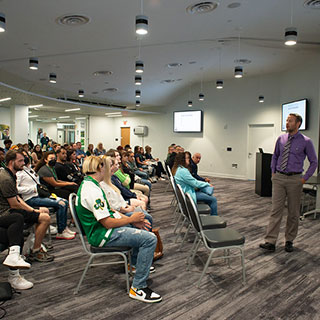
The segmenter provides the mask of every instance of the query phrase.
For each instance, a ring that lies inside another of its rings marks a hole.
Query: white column
[[[10,121],[11,125],[10,132],[11,130],[10,138],[13,142],[13,144],[22,143],[27,143],[28,141],[28,134],[29,130],[28,119],[28,106],[22,105],[16,105],[10,107]]]

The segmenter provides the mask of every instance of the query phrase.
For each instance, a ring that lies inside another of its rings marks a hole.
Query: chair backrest
[[[77,229],[79,232],[80,239],[83,246],[86,252],[90,254],[90,252],[88,249],[84,238],[86,235],[80,221],[76,211],[75,205],[76,197],[77,197],[75,193],[71,193],[69,196],[69,204],[71,215],[75,223],[75,225]]]
[[[181,186],[178,184],[176,184],[176,189],[178,200],[181,206],[182,212],[188,219],[190,219],[189,214],[187,207],[184,193]]]
[[[167,165],[167,169],[169,177],[173,177],[173,175],[170,167]]]
[[[201,232],[202,230],[201,224],[199,220],[199,217],[196,206],[190,194],[188,193],[185,194],[186,203],[191,222],[193,226],[196,231]]]
[[[163,161],[163,166],[166,172],[166,173],[168,176],[169,177],[168,167],[165,161]]]
[[[169,179],[171,183],[172,189],[173,187],[174,194],[178,204],[180,212],[183,213],[182,209],[177,193],[177,185],[175,181],[173,176],[170,176],[170,179]]]

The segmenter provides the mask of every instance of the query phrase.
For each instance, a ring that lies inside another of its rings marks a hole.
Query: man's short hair
[[[6,144],[10,144],[8,143],[12,144],[12,140],[8,139],[7,139],[5,140],[4,141],[4,145]]]
[[[60,146],[62,147],[58,149],[54,152],[57,154],[61,153],[62,150],[66,150],[66,148],[62,146]]]
[[[17,154],[21,154],[24,158],[24,154],[20,151],[16,150],[10,150],[6,153],[5,157],[5,161],[7,165],[8,165],[10,161],[15,160],[17,158]]]
[[[290,113],[289,116],[294,116],[296,119],[296,123],[299,122],[300,122],[299,129],[303,121],[301,116],[297,113]]]

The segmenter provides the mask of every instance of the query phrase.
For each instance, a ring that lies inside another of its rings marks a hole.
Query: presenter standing
[[[260,248],[270,252],[275,252],[275,247],[279,232],[286,198],[287,199],[288,211],[285,234],[285,251],[289,252],[293,252],[293,240],[297,237],[300,212],[300,202],[302,187],[305,182],[311,177],[317,167],[317,158],[313,144],[311,139],[301,134],[299,130],[302,123],[302,119],[300,115],[295,113],[290,113],[286,121],[286,125],[287,133],[280,136],[277,140],[271,164],[272,176],[272,209],[265,238],[265,243],[260,244]],[[307,157],[310,163],[308,170],[302,176],[304,160]]]

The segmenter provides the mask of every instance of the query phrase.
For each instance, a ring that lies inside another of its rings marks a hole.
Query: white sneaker
[[[58,233],[56,232],[58,232],[56,227],[51,225],[49,226],[51,235],[54,235]],[[49,230],[48,231],[47,229],[46,234],[49,234]]]
[[[23,269],[28,269],[32,266],[30,264],[25,261],[19,253],[10,253],[6,258],[3,263],[3,265],[14,268]]]
[[[143,302],[152,303],[158,302],[162,301],[162,297],[158,294],[154,292],[149,288],[148,287],[146,288],[139,289],[132,287],[130,288],[129,297]]]
[[[25,279],[20,275],[13,275],[15,276],[9,275],[8,280],[8,281],[14,289],[20,290],[24,290],[29,289],[33,287],[33,283]]]
[[[76,232],[75,232],[70,229],[68,228],[70,227],[66,227],[64,231],[65,231],[72,235],[76,235]]]
[[[71,234],[69,233],[65,230],[61,233],[57,233],[56,238],[56,239],[61,240],[71,240],[75,238],[75,234]]]

